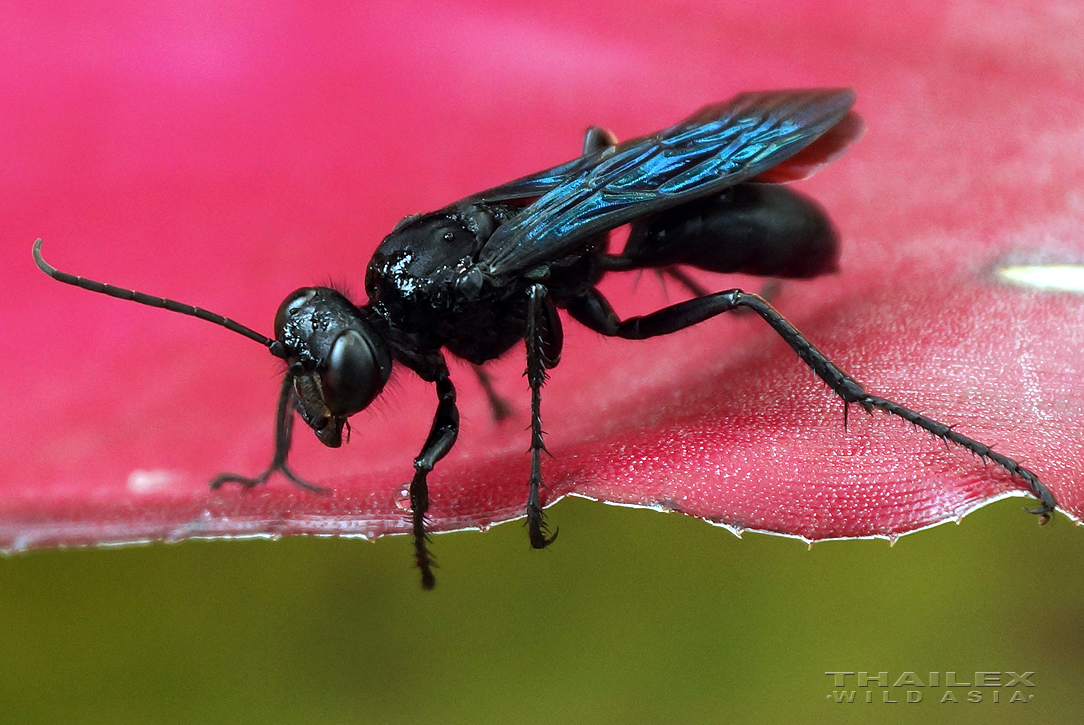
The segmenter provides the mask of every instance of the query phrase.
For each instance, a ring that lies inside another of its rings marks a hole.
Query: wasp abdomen
[[[660,267],[682,264],[713,272],[746,274],[784,278],[808,278],[836,271],[839,245],[838,234],[823,208],[815,201],[786,187],[773,184],[746,183],[737,185],[719,194],[679,206],[656,215],[649,220],[634,225],[621,257],[633,268]]]

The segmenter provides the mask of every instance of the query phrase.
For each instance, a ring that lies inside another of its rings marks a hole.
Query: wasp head
[[[364,317],[363,312],[335,290],[324,287],[299,288],[283,301],[275,317],[275,337],[284,346],[298,412],[325,446],[338,447],[342,442],[342,431],[349,417],[367,407],[383,389],[391,373],[391,355],[387,344],[380,332]]]

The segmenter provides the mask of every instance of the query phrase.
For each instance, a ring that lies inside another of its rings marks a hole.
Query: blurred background
[[[210,330],[56,291],[28,262],[33,238],[57,239],[58,265],[209,306],[263,330],[285,291],[332,276],[360,294],[364,262],[395,220],[571,157],[587,123],[610,125],[624,136],[651,131],[744,88],[853,85],[870,129],[859,154],[809,183],[844,231],[844,266],[876,254],[894,270],[944,247],[931,228],[1002,241],[1008,236],[1080,256],[1084,179],[1076,153],[1084,126],[1084,14],[1074,3],[915,2],[884,10],[863,2],[574,2],[546,4],[504,2],[304,3],[17,2],[0,8],[0,192],[8,377],[1,504],[7,513],[58,481],[108,479],[174,455],[197,485],[224,468],[252,469],[266,459],[277,372],[264,351]],[[433,592],[420,591],[407,538],[193,541],[122,548],[42,550],[0,560],[0,723],[785,722],[1077,722],[1084,707],[1081,532],[1064,514],[1042,530],[1014,498],[903,539],[818,542],[750,534],[741,539],[695,519],[568,498],[549,510],[561,538],[549,551],[530,551],[520,522],[435,537],[440,582]],[[364,426],[381,429],[332,460],[305,442],[306,471],[326,476],[364,460],[394,461],[398,477],[427,429],[432,392],[406,381]],[[1044,430],[1045,470],[1072,484],[1079,478],[1079,347],[1063,345],[1064,404]],[[551,395],[566,402],[592,368],[626,364],[626,349],[579,339]],[[522,451],[524,439],[489,433],[485,403],[465,384],[466,457],[493,444]],[[827,672],[914,673],[924,686],[836,687]],[[1029,673],[1034,687],[947,687],[947,672],[970,684],[979,672]],[[843,293],[831,283],[786,289],[796,315]],[[839,405],[818,389],[811,394],[838,425]],[[580,417],[575,406],[557,406],[554,419]],[[982,195],[984,182],[1018,193]],[[1058,309],[1080,312],[1080,302],[1062,297]],[[500,367],[515,386],[518,361]],[[1071,315],[1048,324],[1075,330]]]
[[[0,695],[6,722],[155,723],[305,722],[309,723],[490,722],[917,722],[1071,722],[1082,707],[1079,608],[1082,598],[1080,532],[1063,518],[1041,531],[1015,500],[1001,502],[951,524],[900,539],[893,547],[883,541],[823,542],[808,548],[795,540],[751,534],[741,539],[693,519],[567,499],[549,511],[561,526],[560,543],[543,552],[529,551],[520,523],[435,537],[441,567],[437,589],[421,592],[404,536],[365,542],[328,539],[182,543],[113,550],[46,551],[0,562],[0,614],[8,632],[0,644],[3,673]],[[983,702],[967,702],[968,687],[944,688],[948,670],[973,685],[973,671],[1033,673],[1035,688],[982,688]],[[889,672],[890,684],[913,671],[927,687],[856,687],[856,675],[846,680],[857,701],[837,705],[830,671]],[[922,692],[923,702],[906,704],[906,690]],[[929,687],[929,671],[941,672],[941,687]],[[938,702],[951,690],[959,704]],[[1017,689],[1029,700],[1008,703]]]

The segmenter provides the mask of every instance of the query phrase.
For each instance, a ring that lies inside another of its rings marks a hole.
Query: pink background
[[[574,157],[586,125],[603,124],[623,138],[660,129],[705,104],[750,88],[854,86],[868,133],[847,155],[800,186],[829,208],[845,239],[839,276],[784,286],[777,306],[823,350],[870,389],[950,424],[1036,470],[1072,516],[1081,516],[1083,297],[1006,286],[993,273],[1004,262],[1084,262],[1084,55],[1074,5],[958,3],[887,12],[863,2],[641,4],[635,13],[608,3],[325,5],[323,16],[284,3],[192,5],[102,3],[86,14],[61,2],[0,10],[7,36],[0,46],[0,213],[6,298],[0,323],[7,346],[6,405],[0,423],[0,547],[241,533],[338,533],[374,536],[405,529],[401,489],[428,428],[436,396],[407,372],[372,410],[356,416],[350,445],[326,451],[302,428],[292,461],[301,475],[333,487],[330,497],[309,496],[278,477],[260,490],[208,492],[206,482],[221,470],[256,473],[269,461],[279,367],[265,349],[205,323],[60,286],[32,266],[30,243],[44,236],[46,259],[67,271],[208,307],[267,333],[278,302],[296,287],[335,280],[361,300],[367,257],[399,218]],[[543,408],[551,458],[543,464],[552,493],[674,509],[734,526],[819,538],[897,534],[951,518],[1020,487],[1001,472],[894,419],[853,413],[844,431],[841,404],[759,320],[730,317],[666,339],[638,343],[606,340],[569,322],[565,358],[544,391]],[[528,398],[521,351],[494,365],[498,388],[517,405],[514,419],[496,427],[468,368],[455,366],[464,424],[459,444],[432,476],[434,529],[480,526],[519,515],[526,498]],[[667,300],[654,278],[607,280],[606,292],[625,315],[657,308]],[[712,286],[760,289],[762,280],[727,278]]]

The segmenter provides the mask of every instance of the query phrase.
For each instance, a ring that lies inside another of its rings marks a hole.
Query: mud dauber
[[[762,317],[845,403],[885,411],[993,462],[1022,479],[1041,504],[1034,512],[1047,521],[1057,502],[1034,473],[983,444],[888,399],[872,395],[828,359],[762,297],[736,289],[704,295],[679,267],[683,265],[711,272],[736,272],[780,278],[810,278],[835,269],[839,239],[824,210],[815,202],[779,184],[804,177],[833,158],[863,132],[850,89],[827,89],[745,93],[702,109],[667,130],[619,143],[603,128],[588,129],[582,155],[569,162],[468,197],[438,211],[404,218],[376,249],[366,271],[367,305],[356,306],[331,287],[305,287],[290,294],[275,314],[275,340],[207,310],[59,272],[42,259],[39,239],[33,247],[37,265],[56,280],[93,291],[205,319],[259,342],[288,364],[279,397],[273,461],[258,477],[221,474],[210,485],[257,486],[278,470],[299,487],[323,491],[295,474],[287,465],[295,410],[327,447],[339,447],[348,418],[366,408],[381,392],[395,364],[404,365],[436,388],[438,403],[431,430],[416,460],[410,490],[415,555],[425,589],[435,584],[424,517],[429,505],[427,475],[455,444],[459,426],[456,395],[442,349],[479,367],[525,339],[531,402],[531,467],[526,513],[531,546],[544,549],[556,538],[546,530],[540,498],[542,453],[541,390],[548,371],[558,364],[563,346],[559,310],[605,336],[644,339],[681,330],[725,312],[746,309]],[[643,316],[620,319],[596,286],[607,273],[655,268],[684,283],[698,296]],[[629,238],[621,254],[607,254],[609,232],[629,223]],[[492,402],[496,400],[483,375],[479,376]]]

